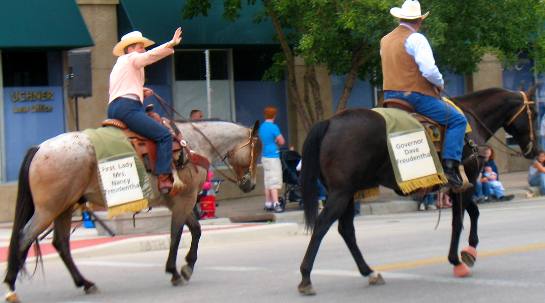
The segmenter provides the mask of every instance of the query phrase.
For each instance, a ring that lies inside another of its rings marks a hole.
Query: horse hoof
[[[5,300],[6,302],[15,303],[20,303],[20,301],[16,293],[12,291],[9,291],[5,296]]]
[[[477,252],[476,248],[471,246],[468,246],[462,250],[461,253],[461,258],[463,263],[470,267],[473,267],[477,257]]]
[[[193,270],[190,266],[186,265],[184,265],[181,269],[181,274],[183,278],[187,281],[189,281],[190,280],[192,276]]]
[[[94,294],[99,292],[98,286],[97,288],[96,285],[93,284],[89,286],[85,286],[84,289],[85,294]]]
[[[368,279],[369,283],[369,285],[384,285],[385,283],[385,281],[380,273],[372,272],[374,273],[371,273]]]
[[[173,286],[180,286],[184,284],[184,281],[181,276],[177,276],[179,277],[173,277],[171,280],[172,287]]]
[[[467,277],[471,275],[471,271],[469,267],[466,264],[462,263],[461,264],[454,266],[453,271],[454,276],[460,278],[462,278]]]
[[[310,284],[303,285],[302,283],[298,286],[298,290],[301,295],[307,296],[311,296],[316,295],[316,293],[312,286],[312,284],[308,283]]]

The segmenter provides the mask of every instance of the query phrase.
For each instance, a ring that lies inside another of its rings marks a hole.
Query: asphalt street
[[[167,254],[166,250],[96,257],[77,257],[76,262],[84,276],[96,283],[100,290],[99,294],[85,295],[82,290],[75,288],[63,264],[57,259],[45,259],[43,271],[39,269],[32,279],[24,278],[17,283],[17,291],[23,302],[63,303],[88,302],[274,302],[517,302],[545,302],[545,199],[511,203],[498,203],[481,206],[479,255],[471,277],[462,279],[454,278],[446,258],[450,237],[450,211],[443,211],[438,229],[434,229],[439,212],[415,212],[406,214],[362,216],[356,218],[356,231],[359,245],[367,262],[384,276],[387,284],[380,286],[369,286],[366,279],[359,275],[353,260],[334,225],[324,239],[311,277],[318,295],[311,297],[301,297],[296,289],[300,279],[299,266],[310,237],[301,226],[296,233],[279,235],[269,234],[258,237],[243,235],[231,242],[206,242],[200,247],[199,258],[192,281],[177,288],[170,285],[170,276],[164,273],[164,264]],[[469,223],[467,215],[460,249],[466,245]],[[178,263],[180,268],[187,246],[180,250]],[[32,272],[33,263],[26,266]]]

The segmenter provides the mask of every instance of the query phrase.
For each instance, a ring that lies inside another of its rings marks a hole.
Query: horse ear
[[[537,88],[541,86],[543,84],[539,82],[537,82],[530,87],[526,93],[527,97],[528,95],[529,100],[534,100],[536,95]]]
[[[259,131],[260,121],[258,120],[256,120],[253,127],[252,126],[252,130],[251,137],[256,137],[257,135],[258,129]]]

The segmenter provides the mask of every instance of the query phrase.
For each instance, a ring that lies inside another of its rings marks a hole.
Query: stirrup
[[[462,180],[462,184],[460,187],[452,188],[452,191],[455,193],[459,193],[464,192],[470,188],[473,187],[473,184],[469,182],[469,181],[465,172],[464,166],[461,163],[458,167],[459,174]]]

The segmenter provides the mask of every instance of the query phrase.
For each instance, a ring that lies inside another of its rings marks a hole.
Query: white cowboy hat
[[[406,0],[403,4],[401,8],[395,7],[390,9],[390,13],[397,18],[402,19],[406,19],[410,20],[422,18],[423,19],[427,17],[429,13],[421,14],[421,10],[420,3],[416,0]]]
[[[143,36],[141,32],[137,31],[133,31],[124,35],[118,43],[114,46],[113,50],[113,54],[116,56],[120,56],[124,55],[124,49],[128,46],[132,44],[139,43],[143,43],[145,48],[156,43],[155,42],[151,40],[144,37]]]

